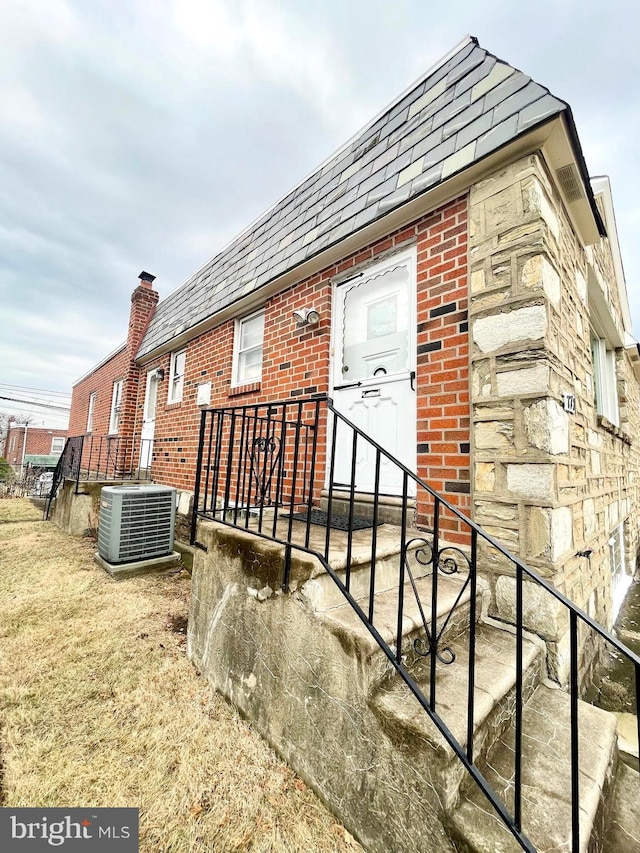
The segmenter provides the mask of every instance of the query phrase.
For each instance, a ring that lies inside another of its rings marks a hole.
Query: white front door
[[[150,469],[152,458],[153,442],[155,430],[156,411],[159,380],[156,369],[147,373],[147,379],[141,436],[140,459],[140,469]]]
[[[333,400],[337,410],[412,471],[416,469],[416,404],[415,381],[416,345],[416,256],[413,250],[395,256],[367,270],[364,274],[336,286],[334,318]],[[370,492],[375,488],[375,449],[366,441],[358,439],[354,482],[357,491]],[[336,446],[334,485],[350,484],[352,467],[352,432],[339,422]],[[402,472],[382,455],[380,470],[379,493],[396,495],[402,493]]]

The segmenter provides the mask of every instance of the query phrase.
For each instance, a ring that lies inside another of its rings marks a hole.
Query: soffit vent
[[[568,202],[571,203],[585,198],[584,190],[577,170],[573,164],[570,164],[557,170],[556,175],[561,188]]]

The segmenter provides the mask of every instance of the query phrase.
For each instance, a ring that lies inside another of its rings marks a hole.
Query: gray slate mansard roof
[[[138,351],[138,358],[144,357],[192,327],[288,271],[493,152],[535,126],[566,111],[573,128],[569,106],[521,72],[482,49],[475,38],[468,38],[445,60],[402,95],[378,118],[371,122],[327,162],[282,199],[182,285],[159,304]]]

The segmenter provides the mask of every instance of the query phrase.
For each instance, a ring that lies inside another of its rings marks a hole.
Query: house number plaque
[[[576,405],[575,396],[572,394],[562,394],[563,401],[563,405],[564,411],[570,414],[576,414]]]

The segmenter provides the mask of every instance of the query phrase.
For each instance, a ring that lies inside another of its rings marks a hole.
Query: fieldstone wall
[[[638,460],[637,437],[640,433],[640,394],[630,361],[624,349],[616,350],[620,427],[615,427],[596,414],[590,338],[589,279],[601,289],[618,329],[622,328],[613,264],[607,239],[585,249],[580,243],[538,154],[519,160],[472,188],[470,195],[470,316],[472,341],[473,507],[476,520],[490,533],[606,627],[612,626],[611,578],[608,541],[615,526],[625,521],[626,564],[634,571],[638,540]],[[482,568],[492,585],[492,613],[507,620],[513,616],[513,571],[494,549],[483,549]],[[561,648],[566,625],[553,622],[553,606],[531,598],[528,608],[534,629],[539,613],[544,615],[542,634]],[[575,396],[576,413],[565,412],[563,394]],[[575,554],[585,549],[594,549],[590,560]]]

